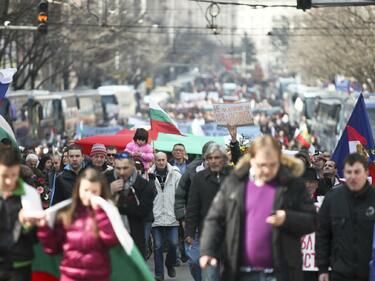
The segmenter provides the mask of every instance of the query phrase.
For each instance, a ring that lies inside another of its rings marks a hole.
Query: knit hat
[[[106,154],[106,149],[104,145],[102,144],[94,144],[92,147],[90,154],[90,158],[91,157],[97,154]]]

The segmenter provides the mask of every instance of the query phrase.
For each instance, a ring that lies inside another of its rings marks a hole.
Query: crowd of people
[[[292,155],[284,155],[279,138],[265,134],[252,141],[247,150],[241,151],[234,127],[229,130],[231,139],[227,148],[211,141],[202,146],[202,155],[190,160],[183,144],[176,142],[171,153],[156,151],[148,144],[148,132],[137,128],[133,139],[123,151],[99,143],[92,146],[90,154],[84,155],[81,147],[73,143],[52,154],[44,153],[39,149],[19,151],[3,140],[0,147],[0,281],[25,281],[30,279],[34,243],[39,239],[45,252],[49,254],[63,253],[60,269],[62,281],[94,280],[107,281],[111,273],[109,249],[119,243],[109,219],[94,198],[99,197],[114,203],[125,226],[145,260],[153,253],[155,280],[164,280],[165,276],[176,277],[176,267],[187,261],[194,281],[277,281],[367,281],[370,277],[373,231],[375,219],[375,192],[368,179],[368,160],[358,153],[350,154],[344,162],[344,178],[338,178],[336,164],[327,153],[317,152],[313,154],[303,149]],[[41,209],[69,202],[58,214],[54,226],[49,225],[43,211],[32,217],[26,213],[25,194],[39,197]],[[316,232],[315,263],[319,271],[304,271],[302,266],[301,237]],[[317,203],[323,195],[324,200],[317,213]]]

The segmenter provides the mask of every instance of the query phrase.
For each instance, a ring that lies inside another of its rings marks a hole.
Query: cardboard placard
[[[253,124],[253,120],[251,112],[250,103],[234,103],[232,104],[213,104],[213,109],[215,117],[217,124],[221,126],[234,125],[238,126],[245,125]]]

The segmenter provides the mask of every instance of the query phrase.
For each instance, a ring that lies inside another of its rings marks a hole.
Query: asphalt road
[[[167,274],[167,270],[165,267],[164,270],[165,274],[164,279],[165,280],[186,281],[193,281],[195,280],[191,277],[188,265],[188,263],[182,263],[180,266],[175,268],[176,270],[176,277],[174,278],[170,278]],[[148,260],[148,264],[150,269],[154,276],[154,260],[153,256]]]

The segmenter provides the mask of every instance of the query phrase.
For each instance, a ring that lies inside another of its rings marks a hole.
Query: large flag
[[[112,271],[110,279],[112,281],[122,281],[126,280],[139,281],[155,281],[143,258],[136,247],[130,235],[125,228],[117,208],[112,204],[99,197],[95,197],[96,203],[105,211],[111,223],[120,244],[110,250],[111,264],[111,269]],[[50,256],[44,253],[40,244],[39,244],[34,248],[35,256],[33,263],[33,270],[32,281],[58,281],[60,273],[59,270],[59,265],[61,260],[61,256]],[[54,224],[57,212],[71,203],[71,199],[69,199],[53,206],[45,211],[46,213],[48,224],[52,227]]]
[[[18,149],[18,146],[15,135],[14,135],[13,131],[8,123],[3,116],[0,115],[0,141],[4,139],[9,139],[11,142],[13,147],[17,149]]]
[[[369,162],[369,174],[372,178],[372,182],[375,183],[375,167],[374,163],[375,159],[375,154],[373,154],[375,147],[373,136],[364,100],[362,93],[358,99],[346,127],[343,132],[341,137],[333,153],[332,158],[336,163],[339,176],[343,177],[344,160],[348,154],[358,152],[367,158]]]
[[[1,101],[4,97],[6,93],[11,82],[12,82],[13,76],[17,70],[14,68],[8,68],[6,69],[0,69],[0,99]]]
[[[150,104],[149,112],[150,116],[151,126],[152,131],[159,133],[175,134],[182,135],[182,134],[178,128],[176,123],[173,120],[159,105],[155,104]]]

